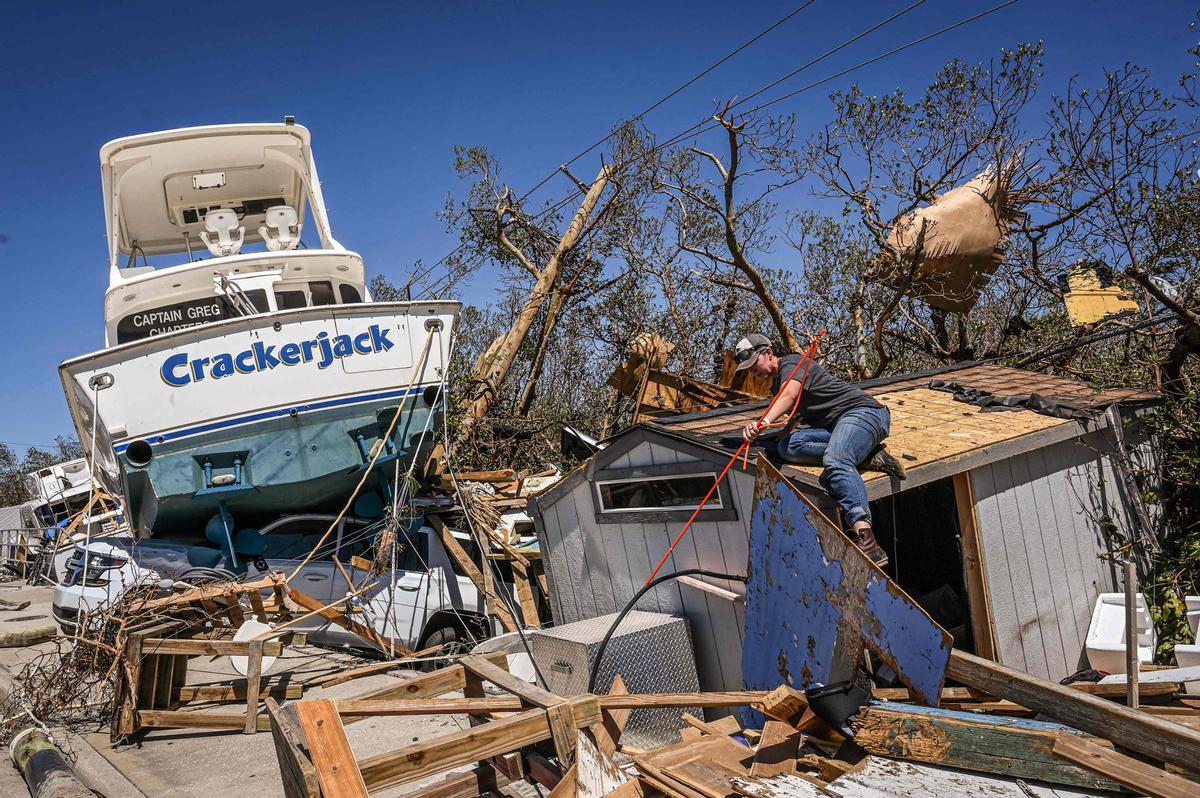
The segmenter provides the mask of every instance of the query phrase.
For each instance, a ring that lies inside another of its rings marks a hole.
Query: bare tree
[[[473,381],[479,388],[459,425],[458,436],[460,440],[468,437],[476,421],[486,415],[495,402],[501,385],[509,373],[517,354],[536,318],[558,283],[562,265],[586,232],[589,219],[612,175],[612,166],[604,165],[587,191],[578,210],[558,242],[544,259],[539,256],[538,236],[529,217],[524,213],[509,187],[497,188],[495,182],[491,183],[495,202],[490,209],[472,209],[471,214],[482,222],[492,224],[492,240],[533,278],[533,282],[509,329],[497,337],[476,363]],[[514,240],[512,228],[520,230],[521,238]],[[492,172],[484,172],[486,179]]]
[[[799,182],[802,176],[794,146],[793,119],[762,116],[736,117],[732,111],[732,102],[727,102],[713,117],[724,132],[726,148],[723,156],[693,145],[664,159],[657,188],[674,200],[675,211],[671,217],[679,249],[695,256],[708,267],[704,276],[716,284],[753,294],[761,303],[784,345],[793,352],[801,350],[784,310],[754,259],[755,253],[768,254],[774,238],[771,225],[776,208],[770,197],[778,191]],[[703,164],[715,172],[715,178],[702,178]],[[739,198],[739,190],[747,186],[752,193],[748,199]]]

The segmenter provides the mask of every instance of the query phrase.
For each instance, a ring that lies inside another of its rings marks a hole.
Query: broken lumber
[[[248,656],[251,641],[190,639],[160,639],[150,638],[142,641],[142,651],[144,655],[183,655],[196,656],[200,655],[221,656]],[[283,646],[278,642],[263,643],[263,655],[268,656],[282,656]]]
[[[323,795],[350,798],[367,798],[367,791],[341,722],[333,703],[328,700],[299,701],[295,706],[295,713],[316,770]]]
[[[518,712],[529,707],[530,703],[515,695],[468,698],[426,698],[412,699],[372,698],[362,697],[336,702],[340,714],[349,717],[365,716],[455,714],[487,714],[505,712]],[[755,706],[763,694],[752,691],[734,691],[725,693],[691,693],[615,694],[597,696],[600,708],[606,712],[623,712],[627,714],[613,718],[623,725],[628,712],[634,709]],[[398,687],[387,687],[384,691],[395,692]],[[440,690],[444,693],[461,687]]]
[[[247,727],[248,714],[244,712],[233,713],[225,712],[206,712],[191,710],[136,710],[137,727],[160,728],[181,728],[243,730]],[[270,723],[267,717],[259,715],[255,720],[255,730],[260,731],[270,731]]]
[[[1200,761],[1200,732],[1180,724],[1020,672],[960,651],[951,652],[947,675],[955,680],[1068,723],[1073,727],[1105,739],[1143,755],[1190,770]]]
[[[784,722],[769,719],[764,726],[761,740],[756,751],[750,773],[754,777],[769,777],[795,772],[800,747],[805,739],[805,735]]]
[[[534,709],[430,740],[419,742],[362,760],[359,766],[368,791],[373,792],[467,764],[474,763],[507,753],[531,744],[551,740],[552,732],[547,713],[541,709]],[[595,697],[586,695],[568,699],[566,703],[576,728],[593,725],[600,720],[599,705]]]
[[[232,684],[198,685],[175,687],[172,692],[172,699],[181,703],[206,702],[220,703],[225,702],[243,702],[247,700],[247,686],[243,681]],[[269,682],[260,687],[260,696],[275,698],[279,700],[297,699],[302,696],[305,685],[297,683]]]
[[[467,575],[477,589],[484,594],[487,607],[500,621],[505,630],[511,632],[517,629],[516,621],[504,600],[496,593],[496,589],[490,576],[490,570],[483,573],[470,557],[442,520],[437,515],[428,515],[428,520],[438,534],[447,551]]]
[[[769,693],[763,703],[761,711],[770,717],[781,721],[788,722],[798,718],[809,705],[804,694],[787,685],[781,685]]]
[[[1094,744],[1076,735],[1060,734],[1053,747],[1053,752],[1066,760],[1105,776],[1128,788],[1159,798],[1193,798],[1200,789],[1200,785],[1174,774],[1106,748]]]
[[[855,742],[870,754],[1023,779],[1032,779],[1093,789],[1120,789],[1117,783],[1088,769],[1079,767],[1056,756],[1052,750],[1059,735],[1077,733],[1072,729],[1058,724],[945,710],[914,705],[875,703],[862,709],[852,721]]]
[[[294,708],[290,707],[285,710],[269,697],[266,702],[266,709],[282,779],[285,798],[322,798],[319,780],[316,770],[301,746],[307,744],[302,738],[297,724],[294,723]]]

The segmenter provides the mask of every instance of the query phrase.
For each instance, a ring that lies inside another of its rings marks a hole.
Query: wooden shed
[[[861,384],[892,411],[892,429],[887,448],[907,465],[908,477],[903,483],[880,473],[865,473],[878,539],[892,559],[886,571],[955,636],[955,645],[1037,676],[1057,680],[1085,666],[1084,641],[1097,594],[1118,589],[1119,570],[1110,557],[1118,539],[1138,540],[1140,534],[1126,475],[1116,464],[1113,418],[1135,459],[1149,453],[1136,415],[1155,395],[1127,388],[1100,392],[1076,381],[992,365],[967,365]],[[555,622],[568,623],[620,610],[641,587],[740,442],[740,429],[762,412],[762,402],[640,423],[610,438],[604,448],[531,503],[549,583]],[[735,580],[685,578],[656,588],[642,599],[638,608],[688,617],[703,690],[740,689],[744,623],[744,585]],[[732,575],[745,575],[757,450],[736,465],[663,568],[662,573],[697,567]],[[819,469],[788,465],[781,470],[834,520],[837,507],[818,484]]]

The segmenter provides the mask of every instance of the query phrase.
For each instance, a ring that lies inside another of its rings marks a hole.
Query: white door
[[[264,556],[270,568],[290,575],[319,541],[334,520],[330,516],[297,516],[262,529],[267,545]],[[304,565],[294,579],[289,583],[291,587],[324,604],[332,601],[336,568],[331,558],[338,539],[332,535],[312,559]],[[315,615],[293,626],[298,631],[314,632],[328,626],[329,622],[319,616]]]
[[[429,541],[427,529],[412,534],[403,526],[398,529],[397,559],[394,574],[396,589],[392,589],[393,570],[389,568],[371,578],[378,583],[363,595],[369,596],[364,617],[369,618],[376,631],[385,638],[392,637],[409,648],[417,648],[427,619],[437,608],[431,605],[431,582],[428,570],[429,558]],[[362,585],[367,576],[363,570],[353,566],[351,559],[354,555],[371,560],[374,534],[363,534],[361,522],[347,521],[343,534],[344,545],[339,549],[339,557],[357,585]],[[339,576],[335,585],[344,585],[346,581]],[[343,587],[336,597],[344,595]]]

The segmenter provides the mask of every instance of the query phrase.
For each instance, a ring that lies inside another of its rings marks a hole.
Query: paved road
[[[77,773],[89,786],[109,798],[213,798],[282,795],[282,785],[270,732],[248,735],[226,732],[163,729],[149,731],[134,743],[112,748],[106,731],[82,736],[58,734],[75,756]],[[455,731],[468,725],[465,716],[371,718],[346,727],[355,755],[360,758],[385,752],[412,742]],[[268,675],[291,671],[296,681],[358,662],[347,654],[304,645],[284,652]],[[15,582],[0,585],[0,599],[32,602],[21,612],[0,608],[0,631],[22,625],[44,623],[50,616],[50,587],[27,587]],[[8,695],[12,680],[28,660],[53,646],[49,643],[25,648],[0,648],[0,700]],[[405,672],[393,672],[307,692],[305,698],[346,698],[393,683]],[[237,677],[226,657],[190,659],[187,684],[216,683]],[[22,779],[4,750],[0,764],[0,796],[7,798],[28,795]],[[413,792],[414,784],[379,794],[395,797]],[[5,616],[30,620],[5,621]]]

